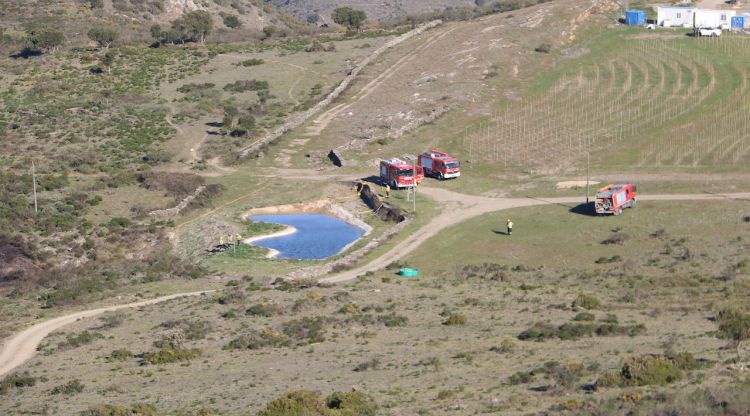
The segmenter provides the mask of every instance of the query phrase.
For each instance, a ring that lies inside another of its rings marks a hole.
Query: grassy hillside
[[[681,397],[701,391],[722,397],[742,415],[748,408],[742,392],[747,388],[735,348],[727,348],[713,319],[722,309],[739,303],[748,295],[747,227],[745,202],[713,201],[677,208],[666,202],[643,203],[620,217],[593,218],[556,205],[507,212],[516,224],[513,237],[493,233],[501,220],[490,214],[445,231],[405,261],[423,272],[417,279],[396,276],[398,264],[343,286],[302,288],[291,285],[267,286],[263,270],[249,270],[243,280],[230,282],[216,296],[181,300],[75,324],[45,340],[41,354],[24,367],[37,382],[32,386],[13,388],[13,400],[0,401],[0,411],[40,412],[52,388],[77,381],[85,387],[67,393],[76,400],[56,401],[48,410],[70,415],[103,404],[131,405],[142,402],[158,408],[158,414],[194,414],[204,408],[218,415],[255,415],[265,403],[289,390],[311,388],[322,392],[358,390],[371,395],[380,407],[379,414],[633,414],[664,414],[655,409],[681,409],[677,414],[724,414],[707,399],[696,401],[695,412],[684,408]]]
[[[49,1],[35,0],[26,1],[10,0],[4,3],[4,12],[0,18],[0,23],[11,44],[19,43],[23,31],[32,26],[46,25],[62,30],[69,42],[80,45],[88,44],[87,31],[92,27],[101,26],[117,28],[121,33],[119,42],[126,44],[151,41],[149,30],[153,24],[167,25],[187,12],[198,10],[205,10],[211,14],[216,30],[210,40],[217,41],[235,41],[261,37],[263,28],[271,26],[289,33],[307,32],[315,28],[264,2],[249,0],[208,0],[204,1],[182,0],[56,0]]]

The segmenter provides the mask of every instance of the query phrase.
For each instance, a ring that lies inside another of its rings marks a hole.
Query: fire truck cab
[[[451,178],[456,178],[460,176],[460,163],[458,159],[438,150],[431,150],[420,155],[418,159],[418,164],[423,167],[426,175],[435,177],[441,180]]]
[[[413,165],[399,159],[382,160],[380,164],[380,177],[382,182],[395,189],[414,186],[420,184],[424,176],[424,170],[422,166]]]

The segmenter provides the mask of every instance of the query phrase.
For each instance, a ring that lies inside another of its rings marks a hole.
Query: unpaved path
[[[431,32],[426,42],[411,51],[385,70],[374,79],[365,85],[360,91],[355,94],[349,102],[340,104],[321,114],[307,127],[306,136],[318,136],[336,116],[352,107],[353,105],[367,97],[384,83],[390,79],[401,69],[412,61],[422,52],[431,46],[436,42],[456,29],[456,27]]]
[[[438,188],[423,187],[419,190],[424,194],[437,200],[443,205],[443,210],[425,226],[416,231],[384,254],[365,265],[330,277],[320,279],[319,283],[337,283],[351,280],[362,274],[378,270],[393,262],[405,257],[416,249],[423,243],[446,228],[483,214],[491,212],[520,207],[555,204],[568,205],[573,209],[574,204],[584,203],[581,197],[529,198],[494,198],[466,195]],[[750,200],[750,193],[733,193],[729,194],[683,194],[639,195],[638,200],[643,201],[713,200],[730,199],[737,199]]]
[[[193,296],[214,292],[214,290],[209,290],[197,292],[180,293],[142,301],[119,305],[106,307],[73,313],[48,320],[34,325],[5,340],[0,348],[0,378],[23,364],[34,356],[37,348],[43,339],[52,332],[75,322],[80,319],[92,317],[108,312],[126,308],[132,308],[155,304],[182,297]]]

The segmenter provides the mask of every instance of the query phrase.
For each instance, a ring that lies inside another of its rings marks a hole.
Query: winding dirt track
[[[387,252],[369,263],[360,267],[330,277],[319,279],[319,283],[338,283],[351,280],[367,272],[379,270],[392,262],[400,259],[411,253],[423,243],[446,228],[480,215],[491,212],[513,208],[542,205],[558,204],[573,207],[584,202],[581,197],[531,198],[492,198],[466,195],[442,189],[425,187],[419,189],[422,193],[439,201],[443,204],[442,212],[421,228],[399,243]],[[750,193],[734,193],[730,194],[683,194],[661,195],[639,195],[638,200],[643,201],[715,200],[728,199],[750,200]]]
[[[367,272],[379,270],[392,262],[400,259],[411,253],[427,240],[446,228],[486,213],[520,207],[557,204],[571,207],[584,202],[580,197],[532,198],[494,198],[466,195],[438,188],[423,187],[419,190],[424,194],[439,201],[443,207],[442,212],[423,227],[399,243],[387,252],[364,266],[319,280],[320,283],[337,283],[351,280]],[[96,316],[105,312],[154,304],[185,296],[193,296],[209,293],[214,291],[202,291],[176,294],[128,304],[106,307],[74,313],[39,323],[5,340],[0,350],[0,376],[7,374],[34,356],[36,349],[43,339],[52,332],[83,318]],[[638,200],[645,201],[716,200],[729,199],[750,201],[750,192],[745,193],[711,194],[640,195]]]
[[[127,304],[105,307],[73,313],[48,320],[34,325],[5,340],[0,348],[0,377],[10,372],[23,364],[34,356],[37,348],[43,339],[52,332],[83,318],[93,317],[103,313],[126,308],[132,308],[154,304],[182,297],[193,296],[214,292],[214,290],[175,294]]]

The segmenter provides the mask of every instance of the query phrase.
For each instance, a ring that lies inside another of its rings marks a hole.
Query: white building
[[[667,6],[659,6],[657,9],[657,25],[665,27],[693,27],[694,21],[694,17],[696,10],[695,8]]]
[[[715,28],[730,29],[731,17],[736,16],[736,11],[732,10],[715,10],[668,6],[659,6],[657,9],[657,25],[665,27],[683,27],[687,28],[694,27]]]
[[[695,18],[695,27],[730,29],[731,17],[736,16],[736,11],[732,10],[714,10],[696,9]]]

